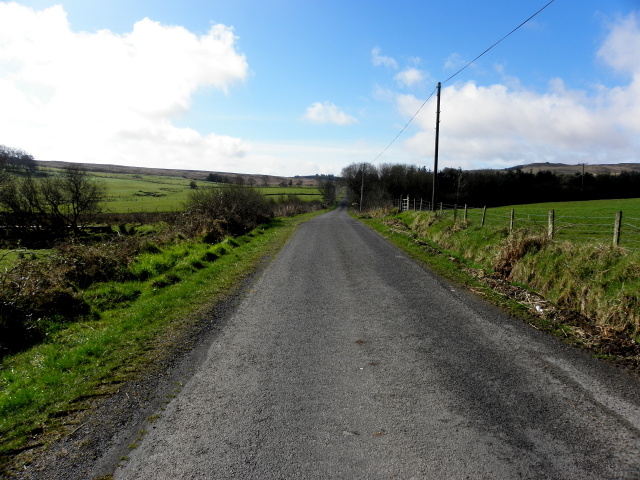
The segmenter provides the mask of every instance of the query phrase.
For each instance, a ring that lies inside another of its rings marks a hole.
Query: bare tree
[[[6,224],[25,226],[37,229],[47,228],[57,230],[68,228],[77,233],[83,225],[91,222],[97,214],[101,213],[106,191],[105,185],[95,180],[77,165],[70,165],[59,174],[38,179],[29,176],[21,177],[13,175],[5,176],[0,194],[0,207]]]
[[[83,169],[76,165],[70,165],[64,169],[60,175],[44,178],[41,183],[41,193],[44,200],[44,209],[54,224],[68,227],[77,232],[82,225],[92,222],[97,214],[103,212],[103,204],[106,193],[106,186],[90,177]]]

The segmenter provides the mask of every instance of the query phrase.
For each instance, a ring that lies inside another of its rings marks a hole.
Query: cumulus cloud
[[[398,64],[396,60],[391,57],[381,55],[381,50],[378,46],[372,49],[371,54],[372,62],[374,66],[382,66],[389,67],[394,69],[398,69]]]
[[[423,82],[424,78],[423,72],[415,68],[408,68],[403,70],[394,77],[398,84],[404,87],[410,87],[414,86]]]
[[[528,90],[512,79],[507,84],[481,86],[473,82],[460,83],[442,89],[440,156],[444,166],[470,168],[499,168],[516,164],[542,161],[572,163],[584,161],[598,163],[638,162],[640,123],[640,57],[636,54],[640,49],[640,26],[634,14],[613,25],[598,54],[599,58],[612,68],[631,77],[630,84],[611,88],[600,86],[588,91],[567,88],[561,79],[552,79],[544,93]],[[433,156],[435,98],[432,98],[414,120],[420,131],[404,142],[409,150],[422,156]],[[399,112],[412,117],[424,101],[410,95],[398,95],[395,102]]]
[[[303,117],[306,120],[312,123],[322,124],[347,125],[358,123],[357,119],[340,110],[337,106],[330,102],[315,102],[309,107],[307,109]]]
[[[201,88],[210,88],[225,92],[233,85],[244,80],[249,72],[246,57],[236,49],[236,38],[231,28],[214,24],[206,34],[197,35],[180,26],[167,26],[146,18],[134,24],[130,33],[118,34],[105,30],[90,33],[72,31],[62,5],[37,11],[14,3],[1,2],[0,7],[0,103],[9,115],[0,115],[0,142],[22,147],[42,159],[120,163],[131,162],[143,166],[169,165],[189,159],[241,158],[249,148],[242,140],[211,133],[201,134],[192,129],[176,127],[172,122],[190,108],[193,94]]]

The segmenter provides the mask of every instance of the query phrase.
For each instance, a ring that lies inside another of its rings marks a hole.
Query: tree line
[[[549,171],[528,172],[521,169],[509,170],[485,170],[465,171],[461,169],[446,168],[438,173],[437,182],[436,203],[494,207],[506,205],[619,198],[634,198],[640,196],[640,172],[624,171],[617,174],[597,174],[586,173],[562,174]],[[390,205],[395,199],[408,197],[431,202],[433,187],[433,172],[425,167],[412,165],[384,164],[377,166],[368,163],[354,164],[342,169],[342,178],[350,193],[350,198],[357,203],[362,199],[364,208]]]
[[[11,172],[34,173],[37,171],[37,164],[33,156],[20,149],[13,148],[2,145],[0,145],[0,172]]]
[[[18,230],[24,233],[79,233],[81,227],[91,222],[96,215],[102,212],[103,203],[106,197],[106,186],[95,180],[79,167],[71,164],[59,173],[36,176],[29,174],[23,175],[9,174],[5,172],[0,172],[0,225],[6,230]],[[13,232],[4,232],[8,235]]]

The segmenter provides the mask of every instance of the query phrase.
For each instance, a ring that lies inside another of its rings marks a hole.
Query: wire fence
[[[512,230],[516,228],[530,228],[539,229],[547,232],[551,238],[579,243],[611,243],[631,249],[640,250],[640,218],[626,217],[622,211],[617,211],[611,215],[591,216],[582,216],[567,214],[552,209],[546,214],[528,212],[524,205],[522,209],[498,207],[494,208],[476,208],[440,203],[436,204],[436,208],[432,210],[430,202],[412,198],[395,199],[394,206],[402,211],[410,210],[417,211],[431,211],[444,218],[451,218],[455,221],[468,222],[482,227],[505,228]]]

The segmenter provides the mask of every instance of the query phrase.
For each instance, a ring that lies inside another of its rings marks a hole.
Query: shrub
[[[59,328],[61,324],[72,321],[89,314],[89,306],[80,293],[63,279],[48,260],[22,260],[14,268],[4,271],[0,277],[0,356],[16,352],[44,339],[47,335]]]
[[[192,231],[198,231],[202,235],[209,237],[216,232],[223,231],[231,235],[240,235],[271,219],[273,215],[272,211],[268,203],[256,189],[232,185],[227,185],[220,188],[206,189],[200,189],[192,191],[186,204],[185,221]]]

